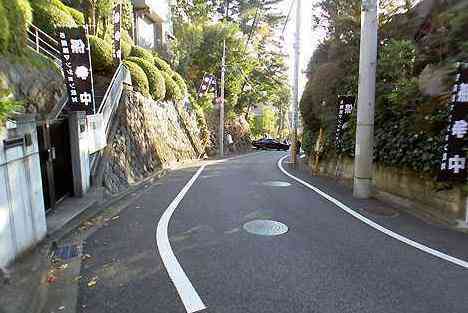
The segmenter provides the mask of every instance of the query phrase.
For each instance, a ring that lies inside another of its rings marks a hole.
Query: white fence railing
[[[61,58],[59,48],[59,44],[56,39],[53,38],[40,29],[36,26],[30,23],[27,33],[27,43],[29,47],[33,49],[37,52],[42,54],[52,59],[57,65],[61,66]]]

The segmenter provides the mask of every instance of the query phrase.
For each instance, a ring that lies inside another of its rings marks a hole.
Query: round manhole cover
[[[287,182],[279,181],[268,181],[261,184],[265,186],[276,187],[287,187],[291,186],[291,184]]]
[[[253,234],[265,236],[276,236],[284,234],[288,232],[288,226],[282,223],[276,221],[268,220],[255,220],[244,224],[243,228],[248,232]]]

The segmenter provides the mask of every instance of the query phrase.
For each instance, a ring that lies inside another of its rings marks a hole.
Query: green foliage
[[[379,164],[401,168],[411,169],[421,173],[435,174],[440,165],[444,135],[446,130],[448,114],[447,109],[439,100],[423,96],[418,88],[419,75],[423,68],[432,62],[440,62],[440,57],[449,55],[441,48],[443,44],[433,44],[434,35],[430,34],[426,40],[415,44],[412,31],[403,32],[398,29],[406,29],[408,13],[402,13],[397,17],[392,16],[401,10],[389,1],[383,1],[384,6],[388,9],[380,17],[381,28],[377,72],[377,84],[375,122],[375,139],[374,158]],[[338,153],[354,157],[356,129],[356,111],[352,115],[343,132],[343,145],[341,151],[336,151],[334,140],[337,110],[337,96],[341,94],[357,94],[359,54],[360,20],[360,1],[330,0],[322,0],[318,2],[320,9],[321,23],[327,25],[328,34],[315,52],[308,66],[309,79],[301,101],[301,112],[305,123],[304,148],[310,153],[313,147],[308,148],[307,140],[311,144],[315,143],[321,127],[325,132],[325,155]],[[459,29],[455,24],[465,27],[465,20],[461,19],[453,19],[451,30]],[[426,46],[429,41],[438,51],[432,51]],[[434,34],[444,33],[444,29],[442,25]],[[421,54],[438,56],[439,59],[431,57],[422,58]],[[466,35],[460,32],[456,36],[460,38]],[[434,28],[439,23],[434,21]],[[457,48],[463,47],[459,42]]]
[[[26,45],[27,35],[27,30],[29,25],[32,21],[32,10],[30,5],[27,0],[2,0],[2,6],[6,11],[6,17],[8,25],[6,31],[7,33],[4,35],[5,39],[9,37],[7,50],[11,53],[18,54],[22,54]],[[3,32],[3,29],[0,30]]]
[[[149,86],[149,93],[155,101],[165,100],[166,91],[165,80],[160,70],[155,67],[154,64],[142,58],[132,57],[125,59],[132,62],[138,64],[142,68],[146,75],[148,80]]]
[[[315,143],[314,144],[313,137],[314,137],[312,132],[307,128],[305,128],[303,134],[302,139],[302,143],[301,147],[307,155],[311,155],[313,151]]]
[[[85,21],[83,13],[78,10],[71,7],[66,7],[66,11],[72,16],[74,20],[77,25],[84,25],[85,23]]]
[[[132,84],[134,89],[139,92],[143,95],[147,97],[150,96],[149,91],[149,84],[148,79],[145,73],[141,67],[137,64],[133,62],[126,60],[124,62],[125,65],[129,70],[131,74]]]
[[[33,13],[33,23],[41,29],[50,35],[55,36],[56,29],[59,27],[76,27],[77,25],[72,15],[68,11],[65,5],[58,0],[35,0],[31,2]]]
[[[121,43],[122,55],[124,59],[130,56],[132,48],[132,47],[134,44],[134,43],[127,31],[123,30],[122,32]]]
[[[161,71],[165,71],[168,72],[172,71],[171,66],[165,61],[161,58],[159,56],[155,55],[154,58],[154,62],[157,68],[158,67]]]
[[[172,101],[181,101],[184,97],[178,85],[174,79],[173,79],[171,74],[164,71],[162,71],[162,74],[165,80],[166,89],[166,93],[165,100]]]
[[[3,125],[7,118],[15,111],[21,109],[24,105],[23,103],[19,101],[15,101],[12,96],[10,90],[0,89],[0,123],[2,128],[4,126]],[[2,79],[1,76],[0,79]],[[3,85],[3,83],[0,84]]]
[[[186,83],[182,76],[178,73],[174,71],[171,71],[172,77],[174,81],[178,84],[179,88],[181,91],[183,96],[186,96],[188,93],[188,88]]]
[[[7,18],[7,13],[5,7],[3,3],[6,0],[0,0],[0,29],[2,30],[0,33],[0,54],[3,54],[7,52],[9,48],[10,40],[10,30],[9,21]]]
[[[132,46],[130,56],[135,57],[142,58],[152,63],[154,62],[153,55],[147,50],[143,48],[136,46]]]
[[[276,116],[274,112],[271,107],[264,107],[263,110],[262,115],[252,117],[249,122],[250,131],[253,136],[257,138],[266,135],[275,136],[276,130]]]
[[[116,68],[113,62],[113,54],[112,56],[113,49],[112,45],[108,42],[96,36],[89,36],[92,64],[94,71],[109,74]]]

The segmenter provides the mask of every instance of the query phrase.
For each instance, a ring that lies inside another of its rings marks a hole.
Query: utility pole
[[[293,95],[292,122],[293,126],[292,137],[291,154],[290,158],[293,166],[297,164],[297,153],[298,145],[297,147],[298,136],[297,132],[299,119],[298,115],[299,105],[299,86],[300,64],[300,56],[301,34],[301,0],[296,0],[296,31],[294,47],[295,54],[294,67],[294,78]]]
[[[219,153],[220,157],[224,157],[224,118],[225,112],[224,114],[225,98],[225,83],[226,61],[226,39],[223,39],[223,52],[222,56],[221,75],[220,94],[221,92],[220,99],[220,114],[219,119],[220,117],[219,134]],[[225,0],[225,18],[226,22],[229,14],[229,0]]]
[[[362,199],[366,199],[371,196],[372,180],[374,125],[376,75],[377,53],[378,39],[377,35],[378,29],[378,0],[362,0],[360,57],[359,80],[357,123],[354,172],[354,197]]]

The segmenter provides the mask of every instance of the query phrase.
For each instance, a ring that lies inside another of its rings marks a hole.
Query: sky
[[[301,9],[302,14],[301,19],[301,51],[300,66],[301,70],[300,79],[300,97],[307,81],[306,75],[302,72],[306,70],[309,61],[321,38],[323,38],[324,34],[312,29],[313,0],[302,0]],[[283,0],[279,8],[286,16],[288,14],[290,6],[294,2],[293,10],[285,31],[285,46],[289,54],[290,80],[292,83],[294,64],[294,52],[293,48],[296,26],[296,0]]]

